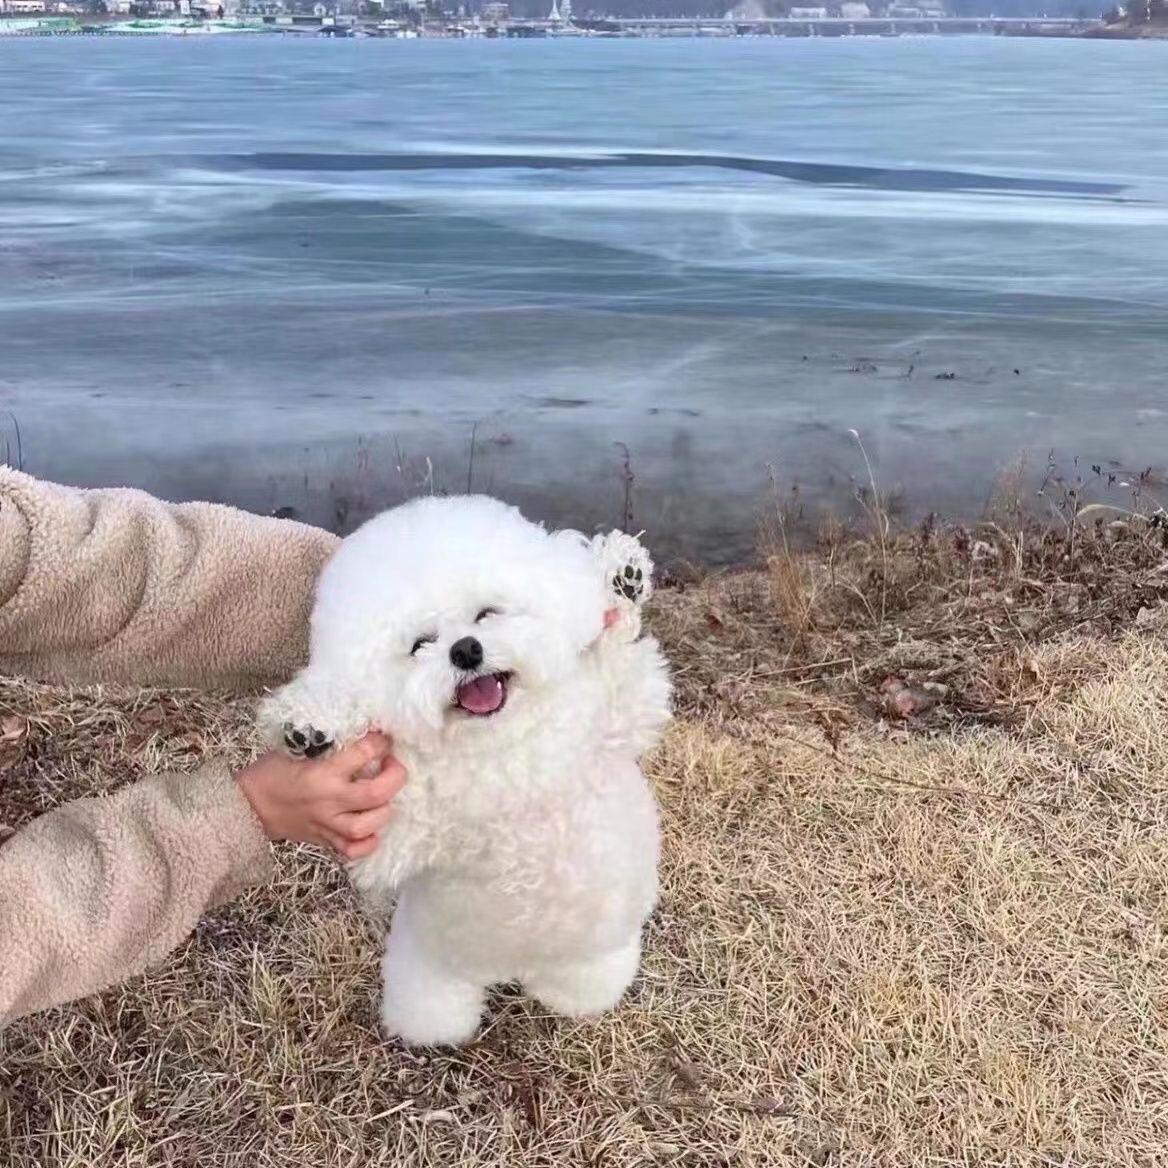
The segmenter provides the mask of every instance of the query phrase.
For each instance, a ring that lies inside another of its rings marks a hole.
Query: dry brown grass
[[[624,1007],[597,1023],[556,1021],[507,990],[494,997],[484,1037],[466,1052],[416,1055],[382,1043],[376,1033],[377,943],[334,867],[304,848],[281,850],[279,879],[206,922],[169,964],[117,991],[20,1023],[0,1035],[0,1162],[7,1168],[162,1165],[351,1168],[379,1165],[735,1165],[1152,1165],[1168,1161],[1168,755],[1161,732],[1168,698],[1168,627],[1157,614],[1159,548],[1150,542],[1079,544],[1083,563],[974,554],[974,539],[938,534],[895,541],[874,561],[861,547],[792,564],[817,601],[799,635],[766,572],[731,575],[660,593],[655,621],[678,668],[680,719],[648,765],[663,807],[663,898],[650,926],[643,972]],[[247,702],[180,695],[58,690],[0,682],[0,716],[25,729],[1,747],[0,820],[19,824],[43,808],[218,749],[238,755],[246,738]],[[886,673],[948,687],[939,705],[906,724],[885,717],[877,686]]]

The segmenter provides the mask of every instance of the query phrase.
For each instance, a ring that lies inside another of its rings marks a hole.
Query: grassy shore
[[[12,1168],[147,1165],[290,1167],[606,1165],[1154,1165],[1168,1146],[1168,755],[1161,732],[1168,694],[1167,554],[1158,524],[1093,515],[1039,530],[1000,514],[976,530],[928,526],[894,536],[874,509],[877,538],[850,540],[828,525],[808,553],[788,552],[789,515],[772,522],[759,569],[676,579],[654,601],[653,623],[676,667],[678,720],[648,764],[664,813],[663,897],[649,929],[644,969],[624,1007],[596,1023],[557,1021],[507,990],[494,997],[483,1038],[462,1053],[413,1054],[380,1042],[375,1025],[378,945],[334,866],[308,849],[282,848],[279,880],[210,919],[169,963],[124,988],[18,1024],[0,1036],[0,1161]],[[57,689],[0,681],[0,820],[14,826],[66,799],[102,791],[164,766],[190,767],[207,752],[246,756],[250,704],[245,696]]]

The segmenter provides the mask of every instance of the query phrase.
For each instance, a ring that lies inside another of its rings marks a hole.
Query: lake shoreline
[[[1151,24],[1129,25],[1125,24],[1109,25],[1104,24],[1076,34],[1085,39],[1110,40],[1168,40],[1168,24]]]

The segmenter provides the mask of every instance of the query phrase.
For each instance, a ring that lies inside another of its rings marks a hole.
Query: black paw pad
[[[640,598],[644,590],[643,573],[642,569],[631,564],[626,564],[621,571],[614,575],[612,582],[614,592],[628,600],[635,602]]]
[[[283,734],[285,746],[288,752],[296,757],[312,759],[325,753],[333,746],[333,740],[328,734],[309,725],[298,727],[289,722],[283,724]]]

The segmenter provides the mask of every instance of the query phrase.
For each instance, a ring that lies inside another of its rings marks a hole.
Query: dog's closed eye
[[[435,634],[428,634],[419,637],[413,644],[410,650],[410,655],[413,656],[425,645],[435,642],[437,638]]]
[[[479,611],[475,618],[475,623],[478,623],[490,616],[500,615],[498,609],[491,607],[486,607]]]

